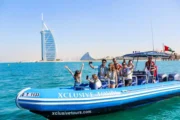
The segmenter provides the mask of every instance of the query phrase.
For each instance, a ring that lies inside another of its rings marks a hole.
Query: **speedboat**
[[[147,104],[166,99],[171,97],[180,95],[180,75],[175,73],[167,75],[168,74],[158,74],[156,79],[157,83],[152,83],[151,76],[147,75],[144,71],[137,71],[139,70],[133,72],[133,79],[132,86],[127,87],[123,87],[123,83],[119,81],[118,88],[112,89],[108,88],[106,83],[103,83],[102,89],[96,90],[91,90],[89,86],[84,86],[83,89],[74,89],[73,87],[65,88],[38,89],[30,88],[26,88],[19,92],[16,98],[16,103],[17,107],[28,110],[31,112],[41,115],[49,119],[67,119],[72,118],[83,117],[92,115],[96,115],[108,113],[124,109],[127,109]],[[142,57],[141,55],[146,53],[137,53],[139,54],[133,53],[135,54],[128,54],[123,57],[138,57]],[[163,56],[154,52],[152,56]]]

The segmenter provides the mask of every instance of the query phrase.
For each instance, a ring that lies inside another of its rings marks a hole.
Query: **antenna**
[[[42,18],[42,22],[43,20],[43,12],[41,16]]]
[[[43,18],[43,13],[41,14],[42,26],[42,31],[44,27],[43,28],[44,24],[43,26],[44,23]]]
[[[153,50],[154,52],[154,40],[153,31],[152,20],[150,21],[151,27],[152,38],[152,42]]]
[[[43,16],[43,12],[41,15],[42,25],[42,32],[44,29],[48,30],[48,28],[44,22]]]

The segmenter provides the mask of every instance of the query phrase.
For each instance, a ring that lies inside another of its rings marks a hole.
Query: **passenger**
[[[121,73],[120,73],[123,78],[123,82],[125,83],[125,86],[130,86],[132,83],[132,75],[134,66],[132,65],[133,66],[129,68],[126,63],[123,63],[123,67],[121,71]]]
[[[81,70],[80,71],[78,70],[74,71],[76,72],[74,73],[70,70],[68,66],[65,66],[66,69],[70,72],[73,77],[74,81],[74,86],[75,88],[80,86],[81,85],[81,81],[82,71],[84,67],[84,63],[82,63]]]
[[[145,64],[145,71],[152,76],[153,76],[153,83],[157,82],[156,81],[155,76],[156,78],[155,74],[156,76],[156,69],[157,67],[153,61],[152,62],[153,57],[151,55],[150,57],[149,55],[148,60]]]
[[[134,68],[134,65],[131,59],[130,61],[129,59],[127,67],[130,68]]]
[[[113,58],[112,60],[114,64],[115,68],[117,65],[120,70],[122,67],[117,61],[116,58]]]
[[[116,62],[115,67],[117,74],[118,81],[122,80],[121,79],[120,72],[122,68],[119,66],[119,63],[117,63]]]
[[[134,65],[131,59],[130,61],[129,59],[127,67],[132,71],[129,73],[130,75],[129,74],[131,81],[132,79],[134,67]]]
[[[102,81],[106,80],[105,79],[106,74],[108,70],[107,66],[106,68],[106,63],[107,63],[106,59],[102,59],[102,64],[99,66],[93,66],[91,61],[90,63],[89,61],[89,66],[93,69],[98,69],[98,78]]]
[[[127,60],[123,59],[122,66],[124,62],[126,65],[126,61]]]
[[[100,80],[99,80],[97,75],[95,74],[93,74],[92,77],[91,81],[89,78],[88,80],[88,76],[86,79],[91,83],[92,83],[94,88],[92,88],[96,90],[101,88],[102,86],[102,84]]]
[[[107,78],[109,87],[111,88],[115,88],[118,84],[117,85],[118,81],[117,74],[115,67],[113,63],[111,63],[108,65],[109,67],[106,78]]]

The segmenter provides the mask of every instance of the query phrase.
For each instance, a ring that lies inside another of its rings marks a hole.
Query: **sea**
[[[49,62],[51,63],[43,62],[38,62],[36,63],[0,63],[0,120],[47,120],[47,119],[39,115],[32,113],[27,110],[23,110],[18,108],[15,103],[15,99],[18,92],[25,88],[29,87],[34,88],[48,88],[73,86],[74,81],[71,75],[64,67],[66,64],[72,71],[79,70],[83,62]],[[176,97],[161,101],[155,103],[137,107],[132,109],[101,115],[82,118],[77,118],[74,120],[102,120],[100,119],[107,120],[180,120],[180,97]],[[165,74],[174,73],[180,73],[180,61],[157,61],[156,63],[158,67],[158,73],[167,73]],[[87,75],[91,76],[93,74],[98,72],[90,68],[87,61],[83,64],[85,64],[82,77],[84,83],[88,82],[85,79]],[[145,61],[140,61],[137,65],[137,70],[144,70]],[[93,65],[100,65],[100,62],[94,62]],[[123,61],[119,61],[120,64]]]

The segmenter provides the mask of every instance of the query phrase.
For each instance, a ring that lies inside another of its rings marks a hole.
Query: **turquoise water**
[[[38,115],[31,113],[26,110],[21,110],[15,106],[15,98],[18,92],[24,88],[28,87],[37,88],[50,88],[54,87],[73,86],[73,79],[64,67],[67,64],[74,72],[76,69],[80,69],[82,63],[78,62],[63,62],[61,63],[19,63],[21,64],[15,63],[1,63],[0,66],[0,120],[46,120],[46,119]],[[108,119],[115,120],[119,119],[124,120],[180,120],[180,97],[175,97],[170,99],[162,101],[148,105],[136,108],[129,110],[121,111],[104,115],[87,117],[85,118],[79,118],[82,119],[93,120],[97,119],[110,120]],[[157,64],[159,73],[180,73],[180,61],[173,61],[159,62],[158,60]],[[92,75],[90,74],[98,72],[89,68],[88,63],[85,63],[85,67],[83,71],[83,79],[87,75]],[[138,65],[138,69],[142,69],[145,63],[142,60]],[[101,63],[93,63],[97,65]],[[83,81],[86,82],[86,80]]]

